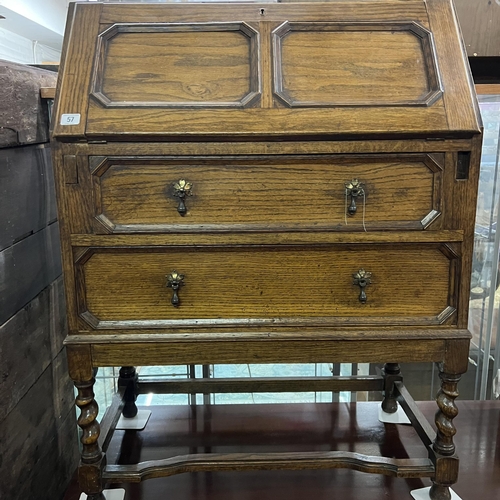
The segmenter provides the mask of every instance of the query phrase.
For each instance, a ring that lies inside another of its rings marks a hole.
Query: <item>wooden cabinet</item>
[[[481,139],[481,124],[452,6],[448,0],[362,1],[337,0],[329,3],[239,4],[73,4],[70,9],[63,62],[57,93],[53,134],[69,322],[68,349],[70,373],[78,389],[77,405],[82,409],[83,448],[80,475],[83,490],[97,496],[105,480],[118,477],[117,466],[107,465],[103,454],[112,417],[105,417],[100,441],[92,388],[94,367],[122,365],[120,384],[125,390],[126,414],[133,412],[138,383],[132,366],[156,364],[282,362],[385,362],[384,376],[371,379],[370,386],[384,391],[383,410],[394,413],[398,399],[429,449],[429,459],[412,462],[411,477],[431,477],[433,500],[449,499],[449,486],[457,480],[457,458],[453,444],[456,388],[460,375],[466,370],[469,338],[467,322],[474,217]],[[230,456],[204,457],[203,470],[255,468],[258,461],[277,468],[344,467],[410,477],[405,465],[396,460],[320,453],[313,455],[263,456],[254,462]],[[397,362],[439,361],[443,387],[437,398],[436,434],[422,419],[403,385]],[[122,467],[122,480],[137,481],[149,476],[150,464]],[[158,476],[176,473],[166,461],[155,465]],[[331,378],[332,391],[344,381]]]

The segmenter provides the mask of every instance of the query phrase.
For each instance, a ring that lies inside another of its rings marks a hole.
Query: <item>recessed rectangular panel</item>
[[[326,228],[336,230],[422,229],[439,216],[441,208],[441,167],[428,155],[421,154],[407,155],[383,155],[306,157],[302,156],[259,157],[250,159],[228,158],[199,158],[195,159],[169,158],[95,158],[100,162],[93,171],[96,206],[94,215],[101,224],[96,226],[98,232],[109,231],[117,233],[136,232],[191,231],[203,229],[234,231],[255,230],[311,229]],[[183,179],[189,188],[185,193],[177,192],[175,187]],[[350,188],[351,183],[358,181],[358,189]]]
[[[350,247],[311,248],[307,246],[291,247],[191,248],[161,248],[110,250],[92,249],[79,266],[86,289],[86,303],[82,312],[93,316],[97,322],[116,322],[113,327],[127,327],[127,322],[146,321],[143,327],[161,327],[163,321],[174,321],[193,326],[210,320],[219,325],[236,323],[247,324],[266,322],[285,325],[293,321],[332,324],[439,324],[439,318],[451,305],[453,298],[451,265],[453,258],[445,254],[438,245],[420,246],[397,249],[382,245],[372,247],[358,245]],[[172,305],[173,290],[167,286],[167,276],[174,271],[183,275],[183,283],[178,289],[179,306]],[[366,288],[366,304],[360,301],[361,288],[354,283],[354,275],[363,269],[371,275]]]
[[[387,106],[430,105],[441,93],[430,32],[415,23],[397,24],[381,24],[290,23],[286,22],[274,31],[275,95],[288,106],[318,106],[373,105]]]
[[[143,106],[148,107],[174,107],[197,106],[201,107],[230,106],[242,107],[258,98],[259,88],[259,79],[257,63],[258,35],[254,30],[244,23],[196,24],[184,23],[166,24],[115,24],[100,35],[98,51],[94,73],[93,98],[105,107]]]

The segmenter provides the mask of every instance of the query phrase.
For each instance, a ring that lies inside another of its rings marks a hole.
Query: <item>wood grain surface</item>
[[[227,31],[221,31],[225,25],[184,25],[184,32],[172,29],[167,23],[164,29],[151,32],[144,28],[144,32],[120,32],[108,41],[103,48],[103,60],[100,64],[101,74],[94,76],[100,80],[100,92],[111,101],[111,105],[128,106],[140,105],[159,106],[165,105],[182,106],[198,103],[205,106],[224,105],[238,105],[243,98],[252,91],[258,90],[258,80],[256,89],[251,85],[252,61],[249,36],[237,29],[241,25],[237,23],[227,24]]]
[[[310,108],[288,109],[266,109],[256,108],[228,111],[221,109],[208,110],[199,108],[195,113],[181,109],[174,109],[167,113],[160,109],[150,109],[134,108],[132,113],[130,109],[112,108],[104,110],[96,103],[90,102],[88,110],[88,121],[86,135],[90,138],[110,138],[125,131],[146,141],[152,136],[159,137],[167,136],[179,140],[184,137],[211,138],[230,135],[234,137],[295,136],[335,136],[340,139],[355,136],[365,136],[391,138],[414,134],[425,137],[444,136],[448,130],[445,108],[440,107],[420,108],[412,109],[412,121],[405,120],[406,112],[399,107],[384,107],[382,111],[376,107],[348,109],[341,107],[334,110],[322,108],[314,110]],[[479,131],[471,126],[464,130],[464,137],[469,137]],[[72,134],[69,129],[65,135]],[[331,123],[337,124],[332,128]]]
[[[309,318],[324,318],[330,324],[350,323],[421,324],[440,323],[439,316],[451,304],[450,259],[434,246],[393,249],[370,246],[371,247],[289,248],[262,247],[254,248],[227,248],[223,253],[216,249],[124,249],[120,252],[94,249],[81,268],[86,309],[101,322],[112,321],[118,329],[121,322],[145,320],[144,325],[167,327],[172,320],[172,326],[204,326],[231,323],[251,325],[256,320],[278,324]],[[166,287],[166,276],[174,270],[184,275],[184,283],[179,292],[181,307],[173,307],[170,302],[172,291]],[[353,286],[353,276],[361,268],[373,273],[372,282],[366,289],[368,300],[365,305],[359,302],[359,287]]]
[[[464,235],[463,230],[427,231],[357,232],[332,232],[318,231],[272,232],[266,233],[254,232],[228,234],[224,233],[204,233],[196,238],[191,234],[176,234],[174,238],[169,234],[160,234],[96,235],[71,235],[71,241],[75,248],[75,255],[79,255],[87,250],[80,247],[92,246],[107,247],[147,246],[151,245],[158,246],[187,247],[198,247],[215,246],[219,248],[247,245],[301,245],[346,244],[372,244],[377,243],[410,244],[440,242],[452,244],[463,241]]]
[[[2,195],[0,199],[0,251],[17,242],[37,232],[56,220],[57,216],[52,165],[49,145],[31,145],[20,148],[6,148],[0,150],[0,162],[2,166],[0,170],[0,183],[2,187]]]
[[[0,423],[0,442],[2,449],[2,459],[9,464],[9,474],[0,474],[0,494],[2,498],[13,499],[19,495],[29,498],[57,498],[64,492],[65,486],[64,481],[69,481],[72,472],[78,463],[78,448],[76,444],[76,425],[71,386],[66,367],[66,353],[64,349],[43,372],[20,400],[14,409]]]
[[[231,21],[237,21],[248,18],[252,22],[267,21],[279,21],[283,19],[283,13],[286,8],[286,17],[291,20],[298,20],[315,21],[322,12],[331,15],[335,14],[335,19],[339,22],[351,21],[359,16],[378,21],[386,21],[414,19],[424,25],[428,24],[427,15],[425,5],[421,1],[405,0],[404,9],[398,9],[398,2],[383,0],[375,0],[377,9],[363,1],[353,1],[337,0],[328,5],[319,2],[307,5],[296,5],[284,7],[277,4],[264,4],[238,5],[237,9],[227,9],[226,6],[209,4],[192,6],[185,4],[174,5],[170,7],[168,13],[154,5],[149,4],[140,8],[136,5],[128,5],[117,7],[113,5],[104,5],[100,23],[109,24],[115,22],[137,22],[139,12],[142,22],[203,22],[210,18],[215,19],[224,17]],[[264,7],[264,15],[260,12]]]
[[[77,26],[81,36],[72,39],[72,43],[64,43],[56,91],[56,98],[53,113],[53,127],[52,134],[60,137],[67,136],[72,137],[85,135],[87,108],[89,100],[89,88],[96,43],[95,39],[99,28],[98,23],[102,7],[101,3],[82,5],[84,4],[70,4],[65,32],[65,39],[68,40],[71,34],[76,32],[72,26]],[[68,127],[61,124],[61,114],[80,114],[81,118],[78,124]]]
[[[428,9],[431,29],[434,33],[434,37],[443,87],[445,91],[443,95],[449,128],[458,130],[465,126],[470,126],[477,129],[481,128],[481,120],[474,93],[472,78],[463,43],[458,44],[453,41],[461,38],[460,30],[453,4],[453,0],[434,0]]]
[[[242,4],[233,9],[221,4],[123,5],[114,4],[74,5],[70,10],[55,116],[54,149],[70,332],[67,340],[69,373],[79,388],[80,425],[84,434],[82,483],[89,494],[101,490],[104,461],[98,445],[97,411],[92,390],[94,367],[171,364],[338,362],[389,362],[384,381],[386,400],[392,400],[391,385],[400,379],[397,362],[440,362],[442,389],[438,398],[437,437],[428,451],[432,464],[426,471],[436,482],[432,500],[442,500],[458,477],[453,440],[457,381],[467,368],[470,333],[466,330],[481,126],[478,109],[451,0],[353,2],[336,0],[324,3]],[[113,471],[113,478],[158,477],[182,466],[205,470],[254,468],[340,466],[388,474],[403,472],[391,462],[337,453],[285,458],[246,455],[212,459],[191,457],[173,460]],[[346,217],[346,184],[358,178],[366,194],[352,217]],[[372,274],[364,303],[353,275],[363,269]],[[172,186],[182,180],[192,184],[183,209]],[[175,271],[183,275],[176,302],[166,276]],[[79,125],[59,125],[62,113],[80,113]],[[421,423],[415,424],[427,445],[434,439]]]
[[[167,343],[127,342],[127,337],[122,335],[119,344],[94,343],[91,348],[91,358],[94,366],[145,365],[185,364],[242,363],[291,363],[342,362],[351,363],[368,362],[384,362],[389,358],[395,362],[437,362],[445,356],[445,341],[437,339],[421,339],[401,340],[397,339],[381,340],[366,340],[360,339],[355,342],[347,340],[333,339],[310,342],[287,340],[270,340],[264,344],[262,340],[256,341],[247,340],[239,342],[232,341],[216,342],[209,340],[190,343],[182,341]]]
[[[326,25],[324,31],[316,28],[316,23],[308,27],[307,23],[300,23],[300,29],[294,29],[295,23],[290,26],[291,30],[281,42],[281,58],[276,63],[280,68],[274,79],[282,77],[282,81],[274,83],[281,86],[291,105],[321,105],[326,106],[349,105],[394,105],[424,102],[426,95],[433,90],[427,76],[426,59],[421,43],[421,39],[407,29],[396,30],[397,26],[387,26],[383,29],[377,25],[367,26],[353,26],[351,31],[343,25]]]
[[[96,205],[96,216],[114,232],[153,232],[176,231],[179,226],[192,226],[193,230],[218,227],[227,231],[250,229],[319,228],[341,230],[420,229],[440,215],[442,194],[441,169],[431,158],[421,155],[382,155],[378,157],[305,157],[253,158],[246,160],[235,158],[152,159],[136,157],[128,158],[113,157],[105,160],[93,171]],[[193,184],[190,195],[185,200],[187,212],[183,217],[176,211],[179,201],[175,196],[173,185],[182,178]],[[346,205],[352,201],[344,186],[353,179],[360,179],[365,195],[357,197],[357,212],[354,217],[348,214]]]
[[[469,137],[479,132],[479,123],[475,115],[473,97],[467,84],[451,84],[466,80],[468,71],[461,48],[453,42],[459,33],[452,12],[446,3],[433,2],[428,12],[422,2],[406,2],[405,14],[400,12],[398,3],[381,1],[369,11],[366,3],[330,2],[322,4],[289,4],[239,6],[232,11],[216,5],[190,6],[171,6],[168,17],[162,14],[162,6],[119,6],[77,5],[68,23],[88,27],[83,30],[73,30],[66,49],[69,63],[62,67],[61,93],[72,98],[59,101],[54,132],[57,137],[115,137],[122,133],[163,137],[172,136],[213,137],[219,135],[241,137],[283,135],[390,136],[420,134],[425,137],[447,136],[453,130]],[[273,52],[269,38],[284,21],[308,23],[310,31],[290,32],[282,39],[283,47]],[[75,126],[60,125],[61,113],[80,113],[81,123]],[[246,23],[245,34],[222,29],[232,24]],[[106,40],[94,65],[97,33]],[[269,82],[274,81],[275,90],[283,86],[283,96],[271,99]],[[436,30],[436,47],[441,54],[436,62],[429,27]],[[264,94],[259,107],[243,110],[241,105],[254,104],[262,88]],[[181,107],[187,103],[192,109],[165,109],[165,106]],[[285,109],[296,102],[306,109]],[[360,109],[342,109],[345,104],[356,104]],[[94,98],[90,102],[88,89],[92,82]],[[444,101],[440,100],[441,80],[444,84]],[[458,59],[460,64],[451,65],[446,61]],[[218,24],[220,31],[206,31]],[[115,30],[119,34],[111,36],[107,30]],[[412,120],[405,119],[411,109]],[[80,74],[79,82],[71,75]]]
[[[144,141],[137,141],[138,137],[128,134],[124,134],[115,141],[108,142],[74,143],[68,143],[57,141],[57,150],[63,154],[75,154],[83,156],[100,156],[102,161],[107,156],[153,156],[164,155],[173,156],[212,155],[216,156],[227,155],[274,155],[312,154],[316,155],[337,154],[415,153],[425,152],[435,154],[446,152],[463,151],[470,150],[474,145],[473,140],[456,137],[447,140],[413,137],[396,140],[383,139],[372,141],[347,140],[343,141],[331,140],[292,140],[274,141],[257,138],[251,141],[194,141],[186,140],[178,142],[169,139],[163,142],[156,142],[151,139]]]
[[[61,262],[58,223],[55,222],[31,236],[22,240],[0,252],[0,274],[2,278],[2,285],[9,283],[9,292],[0,294],[0,324],[2,324],[33,299],[45,288],[53,282],[61,273]]]

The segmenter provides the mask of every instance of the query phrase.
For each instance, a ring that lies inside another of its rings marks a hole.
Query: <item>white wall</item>
[[[33,42],[26,38],[13,33],[1,28],[0,29],[0,59],[8,60],[19,63],[34,63],[33,48]]]
[[[69,0],[0,0],[0,5],[7,8],[48,29],[63,36]]]
[[[25,64],[32,64],[55,63],[59,62],[60,56],[60,51],[54,49],[4,29],[0,28],[0,59]]]
[[[0,58],[15,62],[36,64],[52,62],[59,62],[61,50],[69,0],[0,0],[0,14],[6,18],[0,21]]]

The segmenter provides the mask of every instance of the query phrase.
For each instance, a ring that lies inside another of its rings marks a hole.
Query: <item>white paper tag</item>
[[[60,124],[63,125],[76,125],[80,124],[80,121],[81,115],[77,113],[75,114],[62,114]]]

